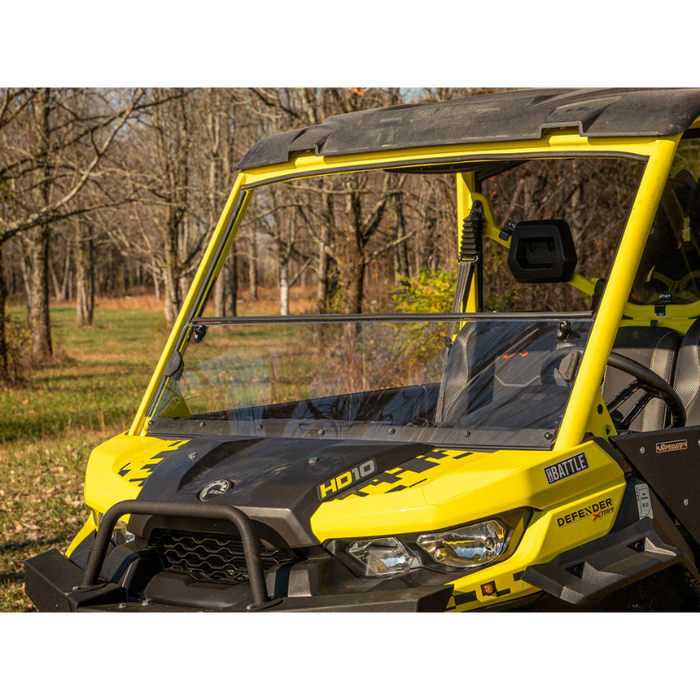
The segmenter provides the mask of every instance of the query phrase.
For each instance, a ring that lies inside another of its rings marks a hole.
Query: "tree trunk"
[[[341,271],[342,311],[346,314],[361,314],[362,310],[364,291],[364,276],[366,268],[366,264],[363,255],[353,251],[355,253],[350,260],[344,261]]]
[[[289,315],[289,258],[280,256],[279,265],[280,308],[280,315],[283,316]]]
[[[230,255],[230,260],[229,283],[227,287],[227,303],[229,311],[229,316],[237,316],[238,286],[238,278],[237,261],[236,244],[234,240],[231,248]]]
[[[324,226],[322,233],[322,239],[319,245],[317,294],[317,308],[319,313],[326,313],[328,306],[328,255],[325,248],[328,244],[328,229]]]
[[[51,334],[49,312],[49,250],[50,228],[46,223],[36,228],[30,236],[31,282],[31,308],[29,316],[32,342],[31,354],[33,362],[40,363],[50,360],[52,353]],[[52,177],[52,166],[48,147],[51,132],[49,123],[50,105],[50,89],[41,91],[36,107],[42,111],[38,130],[42,138],[41,151],[39,159],[42,163],[41,171],[43,176],[43,182],[40,188],[42,200],[47,207],[50,203],[50,185]]]
[[[180,298],[181,302],[186,298],[190,288],[192,279],[190,275],[182,275],[179,279],[179,284]]]
[[[220,272],[215,284],[214,291],[214,315],[217,317],[226,317],[226,268],[228,264],[228,261],[226,261]]]
[[[404,240],[397,244],[395,256],[395,280],[398,284],[400,277],[410,277],[407,242]],[[395,240],[399,240],[406,235],[405,219],[403,213],[402,201],[400,197],[396,197],[395,201],[396,229]]]
[[[122,261],[123,281],[123,290],[124,296],[128,296],[129,294],[131,284],[130,283],[130,276],[129,269],[127,265],[124,261]]]
[[[342,298],[342,312],[346,314],[362,314],[362,308],[364,289],[364,273],[366,268],[365,247],[371,233],[365,230],[363,222],[361,194],[357,188],[353,189],[354,184],[350,180],[347,184],[349,189],[346,199],[345,213],[352,221],[350,228],[339,243],[341,255],[338,259],[338,266],[340,274],[340,286]]]
[[[85,239],[81,235],[78,228],[77,233],[77,241],[74,247],[75,255],[76,281],[76,322],[79,327],[93,325],[95,291],[94,268],[94,246],[91,226]]]
[[[5,283],[2,253],[2,243],[0,243],[0,385],[11,383],[6,333],[5,315],[6,311],[5,308],[7,291]]]
[[[52,349],[49,310],[49,273],[48,264],[50,231],[48,226],[42,225],[32,235],[30,241],[30,253],[32,265],[31,276],[32,302],[30,314],[32,345],[32,360],[36,363],[43,363],[52,357]]]
[[[258,280],[257,257],[257,243],[255,233],[252,231],[249,241],[249,255],[248,259],[249,267],[249,289],[250,301],[258,301]]]
[[[55,255],[49,258],[49,269],[54,290],[56,301],[61,302],[66,302],[69,298],[70,271],[71,265],[71,240],[65,239],[65,248],[64,252],[65,256],[63,275],[60,279],[56,271],[56,264]]]
[[[164,310],[166,322],[172,325],[175,321],[180,310],[181,302],[179,280],[172,266],[166,266],[163,271],[164,291]]]
[[[26,298],[27,321],[29,321],[31,316],[32,300],[31,273],[32,267],[32,263],[27,240],[23,235],[18,237],[20,243],[21,251],[20,259],[23,282]]]
[[[65,301],[62,294],[62,286],[57,274],[56,274],[54,261],[51,257],[49,260],[49,267],[50,275],[54,290],[54,294],[56,301],[60,302]]]

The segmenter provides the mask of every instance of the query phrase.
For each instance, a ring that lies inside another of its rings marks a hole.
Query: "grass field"
[[[56,361],[49,367],[33,370],[26,387],[0,391],[0,611],[33,610],[23,591],[23,560],[53,547],[64,551],[88,514],[82,495],[84,471],[91,449],[109,437],[124,430],[130,423],[167,337],[167,329],[162,312],[123,308],[97,308],[94,328],[75,328],[75,309],[57,306],[51,313]],[[12,309],[10,313],[22,316],[25,309]]]

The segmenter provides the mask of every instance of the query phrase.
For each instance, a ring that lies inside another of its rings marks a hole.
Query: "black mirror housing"
[[[527,221],[517,223],[510,238],[510,247],[508,259],[508,265],[515,279],[521,283],[567,282],[573,276],[577,263],[577,256],[572,234],[566,221],[554,219],[549,220]]]

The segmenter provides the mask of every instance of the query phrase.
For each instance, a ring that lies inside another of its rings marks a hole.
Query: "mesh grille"
[[[233,584],[245,582],[249,580],[242,541],[239,535],[200,533],[172,530],[154,530],[148,544],[156,549],[166,570],[184,572],[198,580],[218,581]],[[269,550],[260,543],[263,570],[267,571],[277,564],[291,561],[292,557],[282,550]]]

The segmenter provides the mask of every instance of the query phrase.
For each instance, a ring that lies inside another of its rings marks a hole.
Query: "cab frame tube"
[[[580,444],[613,346],[641,258],[660,200],[664,185],[670,171],[680,136],[657,139],[644,171],[635,200],[610,273],[583,358],[554,447],[555,450],[568,450]]]

